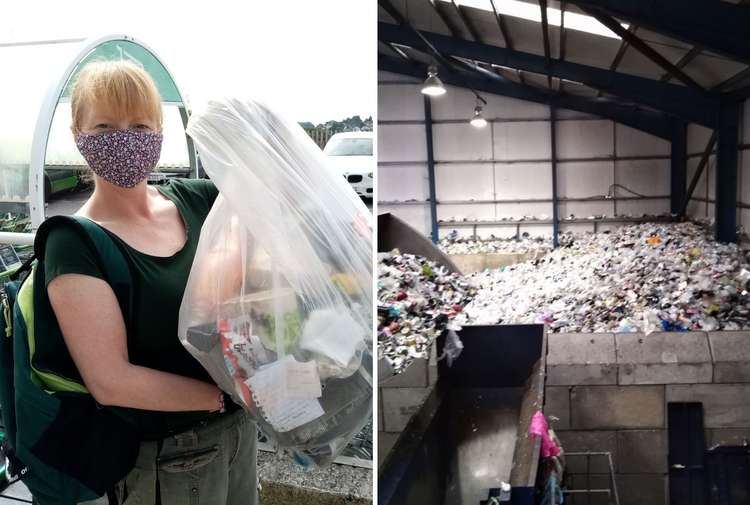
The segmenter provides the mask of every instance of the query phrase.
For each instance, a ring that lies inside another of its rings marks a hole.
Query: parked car
[[[360,197],[373,198],[373,175],[376,164],[373,154],[373,132],[346,132],[333,135],[327,143],[323,151],[330,162],[330,167],[343,175]]]

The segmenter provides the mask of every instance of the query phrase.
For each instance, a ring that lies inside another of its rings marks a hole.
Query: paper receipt
[[[278,361],[261,368],[251,377],[245,381],[259,406],[263,409],[267,421],[279,432],[289,431],[322,416],[324,412],[318,399],[322,394],[322,389],[315,362],[298,363],[293,356],[289,355]]]

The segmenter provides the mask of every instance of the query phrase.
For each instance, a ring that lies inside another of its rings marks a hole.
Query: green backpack
[[[100,268],[116,295],[127,326],[132,319],[133,299],[133,284],[130,267],[118,243],[94,222],[82,217],[54,216],[45,221],[37,231],[32,258],[24,263],[4,287],[3,314],[0,322],[0,388],[0,412],[6,428],[6,435],[3,445],[10,475],[17,475],[27,485],[38,505],[71,505],[107,494],[112,504],[114,484],[124,477],[133,466],[137,455],[139,438],[135,429],[118,416],[115,409],[101,407],[88,392],[69,354],[47,295],[44,267],[44,254],[47,236],[55,226],[70,226],[81,234],[98,259]]]

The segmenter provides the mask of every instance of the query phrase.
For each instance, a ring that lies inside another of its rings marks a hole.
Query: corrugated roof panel
[[[707,88],[711,88],[736,74],[746,68],[748,65],[718,57],[701,54],[694,59],[685,69],[688,74],[699,82],[703,86]]]

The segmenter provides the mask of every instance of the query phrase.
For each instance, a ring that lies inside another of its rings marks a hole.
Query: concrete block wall
[[[378,467],[390,451],[411,417],[417,412],[432,390],[438,379],[436,351],[433,345],[429,359],[417,359],[402,373],[378,384]]]
[[[613,456],[621,504],[660,505],[668,504],[667,431],[667,402],[703,402],[707,446],[737,444],[750,437],[750,332],[685,333],[621,334],[549,334],[545,413],[553,418],[551,423],[566,451],[610,451]],[[571,483],[577,487],[585,487],[585,462],[570,460],[568,469],[571,475]],[[605,465],[592,459],[592,486],[606,485]],[[593,500],[593,504],[606,502]]]
[[[607,451],[612,454],[622,505],[668,505],[667,430],[667,402],[699,402],[703,403],[706,446],[736,445],[750,439],[750,332],[690,332],[686,333],[636,333],[548,334],[547,376],[545,394],[545,412],[567,452]],[[388,454],[408,421],[426,399],[438,379],[434,350],[430,360],[418,360],[402,374],[387,381],[378,388],[379,413],[378,422],[378,463]],[[587,485],[585,460],[570,458],[568,465],[571,485],[581,488]],[[607,467],[601,459],[592,459],[590,486],[605,486]],[[591,500],[593,505],[606,502]],[[575,498],[567,502],[575,505]]]

